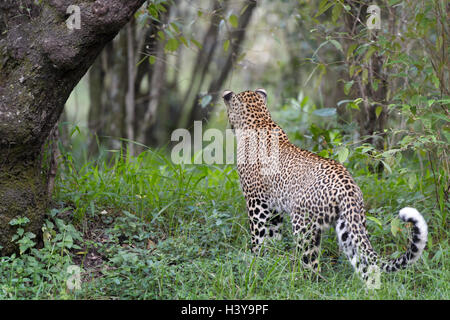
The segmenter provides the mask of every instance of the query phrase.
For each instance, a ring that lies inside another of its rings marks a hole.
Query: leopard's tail
[[[428,232],[428,227],[426,222],[422,215],[414,208],[408,207],[402,208],[399,213],[399,216],[402,221],[412,223],[412,236],[408,247],[406,251],[403,255],[396,259],[381,262],[381,269],[386,272],[391,272],[399,270],[405,268],[409,264],[413,263],[419,259],[425,247],[427,242]]]
[[[379,257],[373,249],[368,238],[368,234],[366,228],[358,228],[356,224],[352,223],[355,217],[346,213],[346,210],[340,214],[336,224],[336,229],[340,246],[349,259],[356,271],[361,275],[364,280],[367,280],[370,275],[371,270],[381,270],[387,272],[391,272],[399,270],[416,261],[420,258],[427,242],[428,228],[423,216],[414,208],[407,207],[400,210],[399,215],[400,219],[413,224],[412,231],[412,238],[406,251],[403,255],[396,259],[389,260]]]

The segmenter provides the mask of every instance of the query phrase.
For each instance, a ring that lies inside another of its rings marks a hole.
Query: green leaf
[[[401,232],[400,225],[400,220],[398,218],[394,218],[391,222],[391,233],[393,234],[394,238],[400,230]]]
[[[366,217],[368,221],[369,220],[375,222],[381,229],[382,227],[382,223],[379,219],[372,216],[367,215]]]
[[[383,160],[379,160],[383,163],[385,169],[387,170],[389,174],[392,174],[392,170],[390,166],[384,161]]]
[[[179,39],[185,46],[186,47],[188,48],[189,46],[187,40],[186,41],[185,37],[181,36],[179,36]]]
[[[306,96],[301,100],[300,104],[300,108],[303,108],[309,100],[309,98],[310,97]]]
[[[16,225],[24,225],[31,221],[26,217],[17,217],[19,218],[15,218],[10,221],[9,224],[13,226]]]
[[[150,56],[149,57],[149,62],[152,66],[156,61],[156,57],[152,55]]]
[[[358,44],[355,43],[355,44],[350,45],[347,51],[347,59],[348,61],[350,57],[353,56],[353,52],[354,52],[358,45]]]
[[[240,12],[240,15],[242,15],[247,9],[249,5],[248,3],[247,5],[242,8]]]
[[[363,59],[363,62],[368,62],[373,54],[377,49],[376,47],[372,46],[370,46]]]
[[[347,96],[348,95],[352,86],[354,82],[353,80],[348,82],[344,85],[344,92]]]
[[[338,18],[340,17],[343,7],[339,1],[333,8],[332,11],[332,22],[335,24]]]
[[[333,5],[333,3],[332,1],[328,2],[328,0],[322,0],[319,5],[319,7],[318,11],[315,15],[314,18],[316,18],[326,11],[327,10]]]
[[[347,159],[349,154],[349,152],[348,148],[344,147],[341,147],[338,152],[337,154],[338,158],[338,160],[340,163],[344,163]]]
[[[167,12],[167,10],[164,6],[160,4],[156,4],[157,9],[162,12]]]
[[[362,74],[362,82],[365,84],[367,84],[368,80],[368,69],[366,68],[364,68]]]
[[[330,157],[329,153],[327,149],[325,149],[321,150],[318,154],[320,156],[325,158],[329,158]]]
[[[409,145],[413,139],[410,135],[405,135],[403,139],[401,140],[400,145],[403,147],[405,147]]]
[[[322,109],[317,109],[313,111],[313,114],[318,116],[325,117],[329,117],[337,115],[335,114],[337,113],[335,108],[320,108]]]
[[[367,153],[373,150],[374,148],[373,146],[369,144],[364,144],[366,145],[361,146],[361,153]]]
[[[360,109],[357,103],[356,103],[352,101],[353,102],[350,102],[347,106],[353,109],[360,110]]]
[[[159,15],[159,14],[154,5],[150,5],[150,7],[149,5],[147,9],[148,11],[148,12],[152,18],[157,19],[158,19]]]
[[[177,50],[178,49],[179,43],[177,39],[175,38],[170,38],[167,42],[165,46],[165,50],[170,51],[172,52]]]
[[[170,24],[172,28],[176,33],[180,33],[180,30],[176,23],[175,24],[174,22]]]
[[[376,117],[377,119],[383,110],[383,107],[381,106],[377,106],[375,110]]]
[[[333,39],[328,40],[340,51],[343,53],[343,49],[341,44],[337,41]]]
[[[230,14],[229,21],[232,26],[232,27],[237,28],[238,26],[238,19],[236,15],[232,14],[231,16]]]
[[[350,78],[353,77],[355,70],[358,66],[356,64],[352,64],[349,69],[349,74]]]
[[[223,47],[224,51],[227,52],[230,44],[230,40],[228,39],[224,42]]]
[[[202,49],[202,45],[196,40],[193,38],[192,38],[189,40],[200,49]]]

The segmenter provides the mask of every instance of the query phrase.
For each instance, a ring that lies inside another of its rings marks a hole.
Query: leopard
[[[373,273],[392,272],[405,268],[420,258],[427,243],[428,227],[424,218],[416,208],[406,207],[399,211],[399,218],[407,224],[411,230],[406,251],[397,258],[390,259],[379,256],[372,247],[366,225],[366,217],[362,191],[344,165],[330,158],[326,158],[292,144],[283,130],[272,118],[267,106],[267,91],[261,88],[253,91],[249,90],[236,94],[230,90],[225,90],[222,95],[229,121],[237,142],[236,164],[241,188],[245,199],[251,236],[251,249],[253,253],[260,253],[264,243],[268,239],[280,240],[284,213],[289,215],[299,260],[304,267],[318,273],[321,240],[325,232],[332,226],[335,230],[339,246],[350,262],[356,274],[366,281],[371,281]]]

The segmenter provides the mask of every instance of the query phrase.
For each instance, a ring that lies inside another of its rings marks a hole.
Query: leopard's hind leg
[[[268,236],[270,239],[279,240],[282,238],[281,229],[283,221],[283,215],[275,210],[272,210],[272,214],[270,219],[268,221]]]
[[[297,242],[297,253],[301,255],[301,259],[303,266],[316,272],[318,271],[319,254],[320,250],[320,245],[322,233],[320,226],[313,222],[309,219],[301,216],[302,215],[294,215],[292,220],[293,222],[293,230],[294,236]]]

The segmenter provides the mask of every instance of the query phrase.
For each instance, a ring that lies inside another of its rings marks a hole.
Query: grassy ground
[[[67,155],[55,191],[55,208],[49,214],[44,228],[44,243],[38,243],[34,237],[19,230],[26,221],[17,219],[18,233],[16,241],[20,242],[23,254],[0,258],[0,299],[273,299],[449,299],[450,272],[447,221],[435,211],[431,188],[413,193],[395,172],[381,181],[364,171],[352,172],[365,195],[369,215],[368,226],[373,246],[380,254],[395,257],[404,252],[409,229],[402,224],[399,231],[393,222],[399,209],[407,205],[416,206],[424,215],[430,230],[430,240],[421,260],[406,270],[391,274],[382,274],[380,290],[370,290],[355,276],[349,263],[339,251],[332,229],[323,238],[320,269],[321,279],[313,276],[302,269],[293,255],[293,243],[289,221],[285,221],[282,241],[269,244],[268,253],[262,257],[252,256],[249,248],[250,238],[244,202],[234,166],[197,165],[188,167],[174,166],[164,156],[150,151],[128,161],[114,160],[108,163],[98,160],[78,169]],[[70,291],[67,287],[69,265],[79,265],[82,269],[80,289]]]

